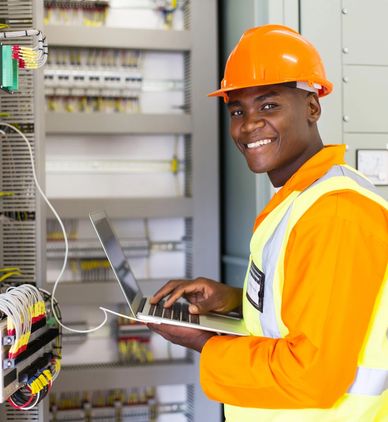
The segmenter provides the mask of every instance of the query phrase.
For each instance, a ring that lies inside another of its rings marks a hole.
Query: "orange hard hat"
[[[319,97],[327,95],[332,91],[333,85],[326,78],[324,67],[319,54],[313,45],[294,30],[286,26],[270,24],[249,29],[242,36],[227,60],[224,76],[220,89],[209,94],[209,96],[223,96],[225,102],[228,102],[228,91],[255,86],[269,85],[290,82],[302,82],[317,90]]]

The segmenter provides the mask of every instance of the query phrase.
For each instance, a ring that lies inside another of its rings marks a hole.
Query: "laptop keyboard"
[[[184,303],[176,302],[172,306],[168,308],[164,308],[165,301],[161,301],[154,305],[150,305],[149,315],[178,321],[194,323],[195,324],[199,324],[199,315],[189,313],[188,304]]]

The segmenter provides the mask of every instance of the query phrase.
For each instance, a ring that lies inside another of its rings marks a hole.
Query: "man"
[[[231,116],[231,134],[238,149],[244,156],[250,169],[256,173],[267,173],[274,187],[280,188],[256,220],[251,243],[251,255],[243,289],[236,289],[204,278],[171,281],[152,297],[154,303],[167,296],[166,306],[170,306],[183,295],[191,302],[190,312],[205,313],[209,311],[227,312],[242,306],[244,319],[251,337],[218,336],[208,332],[163,325],[149,325],[152,329],[171,341],[201,352],[200,367],[201,384],[209,398],[225,403],[225,414],[228,422],[273,421],[388,421],[388,285],[387,281],[388,235],[388,215],[386,202],[376,194],[372,184],[344,162],[345,145],[323,146],[317,126],[321,111],[319,97],[331,93],[332,85],[326,78],[321,59],[313,46],[292,29],[276,25],[268,25],[246,31],[229,57],[220,90],[209,95],[223,96]]]

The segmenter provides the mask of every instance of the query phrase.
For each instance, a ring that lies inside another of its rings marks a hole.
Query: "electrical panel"
[[[218,244],[217,127],[216,104],[209,102],[206,94],[217,84],[216,55],[208,60],[208,44],[216,45],[214,26],[216,8],[214,1],[162,0],[113,0],[109,1],[44,1],[45,32],[50,40],[50,54],[44,72],[44,84],[46,127],[46,184],[48,196],[63,219],[69,240],[69,260],[56,293],[66,325],[81,330],[97,327],[103,317],[99,305],[125,314],[125,301],[88,219],[89,211],[104,209],[110,218],[132,267],[146,294],[152,294],[169,279],[194,277],[198,273],[218,280]],[[63,369],[51,397],[51,417],[61,421],[70,416],[82,420],[102,416],[122,420],[195,421],[208,416],[217,420],[221,407],[204,399],[197,381],[197,356],[182,347],[169,343],[143,326],[111,317],[102,329],[89,334],[63,332]],[[63,234],[50,214],[47,221],[47,289],[51,289],[63,261]],[[126,413],[131,394],[144,396],[146,390],[153,392],[146,404],[142,398],[133,408],[134,415]],[[77,404],[73,410],[63,407],[67,396]],[[102,398],[103,409],[97,410],[96,389]],[[196,207],[203,200],[207,207]],[[182,390],[182,400],[176,400]],[[136,419],[136,406],[140,409]]]
[[[182,347],[174,345],[151,333],[145,326],[113,318],[98,331],[86,334],[82,330],[94,327],[101,317],[98,306],[105,305],[125,313],[124,300],[88,223],[87,213],[98,208],[106,208],[148,295],[170,278],[190,278],[201,269],[209,277],[218,278],[218,213],[216,104],[208,105],[206,95],[216,83],[216,58],[204,49],[204,40],[215,48],[215,2],[166,0],[54,1],[9,0],[0,6],[0,30],[5,24],[22,33],[17,45],[4,36],[0,48],[1,116],[8,125],[1,132],[1,247],[1,279],[12,285],[36,284],[45,288],[47,317],[37,322],[25,314],[21,339],[8,326],[11,317],[6,308],[1,315],[1,398],[11,400],[0,420],[18,419],[17,411],[23,410],[23,420],[101,420],[124,420],[191,421],[219,417],[220,407],[205,400],[199,391],[197,376],[197,357]],[[47,193],[64,220],[70,241],[69,260],[55,298],[48,299],[63,262],[63,237],[50,213],[44,223],[45,211],[35,192],[34,177],[44,180],[43,167],[46,167]],[[58,324],[60,315],[50,315],[54,302],[63,304],[64,324],[74,328],[61,334]],[[37,405],[50,392],[50,413]],[[46,116],[47,144],[44,148],[41,119]],[[27,71],[41,66],[47,60],[45,70],[34,75]],[[44,31],[26,29],[44,21]],[[58,375],[63,340],[63,371]],[[2,299],[14,293],[6,291],[0,295]],[[39,40],[38,49],[32,42],[33,36]],[[46,32],[52,52],[48,54]],[[195,207],[202,200],[207,207]],[[19,355],[13,356],[16,345]]]
[[[0,421],[15,420],[43,420],[43,407],[40,403],[47,395],[59,371],[60,353],[60,331],[57,324],[51,317],[51,308],[49,298],[40,288],[43,281],[42,261],[38,243],[42,238],[43,218],[33,179],[33,168],[40,158],[41,130],[41,120],[44,111],[39,109],[39,95],[38,68],[44,65],[47,58],[47,44],[41,27],[36,29],[34,16],[38,5],[31,0],[11,0],[1,2],[0,9],[0,166],[0,270],[1,277],[0,296],[0,364]]]

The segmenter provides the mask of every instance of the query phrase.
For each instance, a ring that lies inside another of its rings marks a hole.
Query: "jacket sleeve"
[[[266,408],[330,408],[347,390],[355,377],[358,355],[364,339],[377,294],[382,282],[387,262],[388,241],[387,236],[388,231],[387,214],[377,205],[355,193],[332,194],[320,199],[299,221],[292,231],[286,251],[284,272],[285,276],[282,300],[282,318],[290,333],[284,338],[217,336],[207,342],[201,354],[200,367],[201,386],[209,398],[236,406]]]

